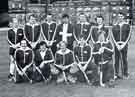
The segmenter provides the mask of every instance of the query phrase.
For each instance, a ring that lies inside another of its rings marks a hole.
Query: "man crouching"
[[[54,75],[57,75],[57,79],[56,83],[61,83],[65,81],[66,83],[70,82],[71,83],[76,83],[76,78],[72,76],[75,72],[76,65],[75,67],[74,61],[73,52],[67,48],[66,47],[66,42],[62,41],[58,44],[58,46],[60,49],[56,52],[55,57],[55,63],[51,70]]]

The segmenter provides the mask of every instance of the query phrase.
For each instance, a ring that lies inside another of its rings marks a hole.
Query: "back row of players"
[[[12,80],[14,79],[15,82],[20,82],[25,80],[34,81],[39,81],[43,80],[45,81],[49,81],[53,79],[58,83],[64,82],[76,83],[76,81],[81,81],[86,80],[88,84],[93,84],[97,83],[102,86],[104,86],[114,79],[124,78],[128,78],[128,67],[127,56],[128,42],[130,38],[131,33],[130,26],[126,21],[126,19],[122,13],[119,13],[118,17],[118,21],[111,27],[105,26],[104,21],[104,17],[98,15],[95,20],[96,24],[88,23],[85,14],[80,13],[78,22],[74,25],[69,22],[69,15],[65,14],[62,17],[62,23],[58,25],[53,20],[51,14],[48,14],[45,20],[40,24],[36,22],[36,18],[34,14],[29,16],[29,22],[25,24],[24,28],[19,28],[18,22],[16,18],[13,18],[13,24],[12,28],[8,32],[8,41],[10,45],[9,56],[10,54],[10,72],[9,79]],[[119,68],[121,64],[122,77],[120,74]],[[112,57],[114,53],[114,59]]]

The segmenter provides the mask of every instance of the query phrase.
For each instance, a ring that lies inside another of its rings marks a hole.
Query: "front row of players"
[[[42,81],[48,82],[49,81],[52,79],[55,79],[57,83],[60,83],[65,81],[67,83],[76,83],[76,81],[81,81],[81,82],[85,81],[89,84],[94,84],[98,82],[99,81],[101,86],[104,86],[104,81],[105,83],[109,82],[109,80],[113,79],[113,73],[114,72],[110,71],[111,66],[106,63],[103,63],[107,65],[104,65],[98,60],[100,66],[96,65],[94,62],[92,54],[92,50],[91,46],[83,41],[82,41],[78,44],[76,43],[73,51],[69,50],[66,46],[66,42],[62,41],[59,43],[59,47],[54,57],[50,49],[48,48],[47,47],[45,42],[43,41],[41,41],[38,45],[38,47],[34,52],[28,44],[26,40],[22,40],[20,43],[20,47],[17,48],[15,52],[14,58],[15,58],[14,62],[15,66],[14,77],[12,77],[15,82],[30,81],[30,82],[35,81],[35,82]],[[101,72],[104,74],[100,75],[103,78],[100,78],[98,73],[102,73]],[[108,77],[108,74],[112,74],[111,76],[109,75]],[[110,58],[111,56],[112,55],[108,56]],[[103,66],[101,67],[101,63]],[[93,53],[94,55],[96,54],[94,53]],[[99,70],[97,69],[100,68]]]
[[[118,72],[119,66],[119,59],[115,60],[115,70],[112,64],[112,56],[115,50],[115,57],[121,57],[122,65],[123,76],[128,76],[127,65],[127,60],[125,57],[127,54],[127,46],[130,36],[130,26],[124,20],[121,16],[117,24],[113,25],[112,32],[112,36],[107,28],[103,23],[104,17],[100,16],[96,18],[97,23],[94,26],[86,21],[86,18],[84,14],[80,14],[79,22],[74,26],[69,23],[69,15],[63,15],[62,20],[62,24],[58,25],[54,22],[53,23],[51,15],[47,15],[47,21],[43,22],[40,27],[36,22],[34,17],[30,15],[30,22],[26,24],[24,28],[24,33],[22,29],[15,27],[19,24],[15,21],[13,28],[8,31],[8,40],[10,44],[10,55],[11,59],[10,68],[10,73],[9,78],[15,78],[15,81],[18,82],[18,78],[22,80],[24,78],[30,81],[42,81],[40,80],[48,81],[54,78],[58,84],[59,83],[64,81],[67,83],[69,82],[74,83],[83,79],[89,84],[93,84],[99,82],[100,85],[103,86],[111,80],[115,78],[119,78],[119,70]],[[116,51],[120,51],[120,56]],[[42,39],[37,38],[41,37]]]

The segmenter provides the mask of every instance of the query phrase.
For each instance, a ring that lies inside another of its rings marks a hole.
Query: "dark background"
[[[0,0],[0,27],[4,27],[8,26],[8,19],[9,21],[8,12],[8,0]]]

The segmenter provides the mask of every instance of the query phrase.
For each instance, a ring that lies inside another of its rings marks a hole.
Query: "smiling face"
[[[121,22],[124,20],[124,15],[122,14],[118,14],[118,21]]]
[[[52,15],[47,15],[46,20],[49,22],[53,21],[52,20]]]
[[[69,18],[66,17],[62,19],[62,22],[66,24],[69,22]]]
[[[29,21],[31,24],[37,23],[36,22],[36,18],[34,16],[30,16]]]
[[[46,49],[46,45],[44,44],[42,45],[40,45],[40,49],[41,51],[45,51]]]
[[[61,42],[60,45],[60,49],[63,51],[67,50],[66,49],[66,43],[65,42]]]
[[[80,45],[82,48],[85,44],[85,40],[83,39],[81,39],[80,44]]]
[[[97,24],[99,25],[103,24],[103,18],[101,17],[97,17],[96,20]]]
[[[22,40],[20,45],[22,46],[20,47],[26,48],[27,47],[27,43],[26,40]]]
[[[13,18],[12,20],[14,21],[12,23],[13,27],[16,27],[14,28],[18,27],[18,22],[17,18]]]

